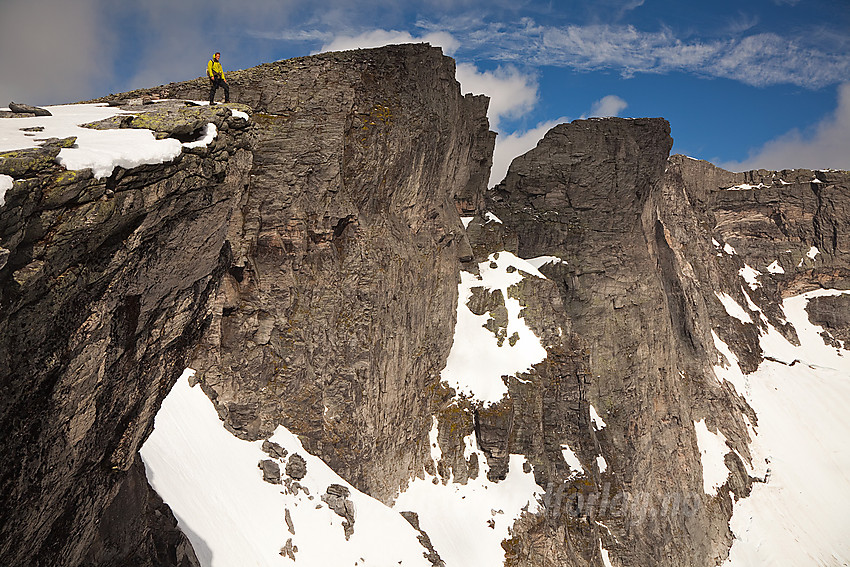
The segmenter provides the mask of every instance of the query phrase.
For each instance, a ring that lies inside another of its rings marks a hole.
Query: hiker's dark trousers
[[[215,78],[210,80],[210,86],[209,101],[211,105],[214,101],[215,93],[219,87],[222,87],[224,91],[225,102],[229,102],[229,86],[223,79],[219,78]]]

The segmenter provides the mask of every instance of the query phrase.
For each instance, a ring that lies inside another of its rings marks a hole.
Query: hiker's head
[[[214,57],[217,61],[220,57],[220,54],[221,53],[217,52],[214,55]]]

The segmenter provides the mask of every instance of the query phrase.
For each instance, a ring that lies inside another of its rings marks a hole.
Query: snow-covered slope
[[[416,511],[422,529],[446,566],[499,565],[505,558],[500,542],[510,537],[512,524],[524,512],[537,512],[542,491],[529,472],[523,472],[524,456],[512,454],[507,479],[493,483],[486,478],[487,463],[472,434],[466,438],[465,459],[476,453],[483,470],[463,485],[437,474],[415,478],[398,497],[392,509],[353,488],[316,457],[306,452],[297,438],[281,426],[270,440],[307,461],[307,476],[299,482],[304,491],[265,482],[257,462],[269,458],[258,442],[241,441],[226,431],[200,387],[190,388],[186,375],[176,385],[157,416],[155,430],[141,451],[151,483],[174,511],[204,565],[286,565],[356,565],[429,565],[417,533],[399,512]],[[850,546],[845,534],[850,522],[850,453],[846,449],[850,422],[843,417],[850,402],[850,355],[825,344],[806,316],[805,306],[810,296],[843,293],[824,290],[787,299],[782,305],[788,321],[795,326],[802,345],[791,345],[772,327],[761,338],[767,357],[755,374],[742,375],[730,350],[717,338],[716,342],[728,361],[716,367],[718,378],[730,381],[756,411],[759,423],[751,429],[753,462],[747,466],[751,475],[765,481],[756,483],[750,497],[735,502],[731,525],[735,538],[726,566],[779,565],[846,565]],[[503,291],[523,277],[508,265],[542,278],[528,263],[505,252],[481,265],[481,276],[464,275],[460,288],[458,335],[446,375],[463,394],[486,402],[501,393],[494,381],[502,372],[496,350],[477,374],[457,362],[483,348],[512,349],[488,344],[496,339],[490,331],[471,341],[481,324],[465,305],[471,287],[478,285]],[[716,494],[729,475],[722,458],[728,450],[723,434],[709,430],[703,420],[696,423],[706,494]],[[356,510],[354,533],[346,540],[342,519],[319,498],[333,483],[349,488]],[[534,349],[526,349],[505,368],[516,371],[529,364]],[[441,457],[436,417],[430,441],[434,467]],[[510,328],[522,329],[516,310],[511,310]],[[728,310],[744,312],[731,298],[723,299]],[[606,426],[594,409],[592,418],[597,429]],[[519,339],[533,344],[533,334]],[[602,551],[606,565],[611,561],[606,550]]]
[[[262,442],[243,441],[226,431],[213,406],[199,386],[189,387],[189,370],[177,382],[157,415],[154,430],[141,451],[150,483],[174,511],[180,526],[189,537],[202,564],[222,567],[292,565],[307,566],[382,565],[429,566],[415,530],[400,514],[355,489],[320,460],[306,452],[297,437],[281,426],[269,440],[277,443],[291,455],[298,454],[306,461],[306,474],[296,487],[265,482],[258,462],[272,458],[261,449]],[[354,532],[346,539],[342,518],[320,498],[333,483],[348,488],[355,511]],[[292,557],[286,554],[285,548],[291,549]]]
[[[731,382],[755,410],[759,423],[751,429],[753,461],[749,474],[765,481],[755,484],[750,497],[736,501],[730,525],[735,537],[726,566],[745,567],[764,565],[802,566],[807,565],[837,566],[850,564],[850,509],[847,505],[850,500],[850,421],[846,416],[850,401],[850,352],[826,345],[819,334],[822,330],[809,322],[805,309],[808,300],[814,296],[847,293],[833,290],[820,290],[785,299],[782,307],[788,321],[794,325],[801,344],[794,346],[772,328],[760,338],[767,358],[756,372],[745,376],[741,373],[731,352],[720,343],[729,364],[715,368],[718,376]]]

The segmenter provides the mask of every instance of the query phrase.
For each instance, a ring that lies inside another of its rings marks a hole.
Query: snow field
[[[333,472],[322,460],[306,452],[297,437],[280,426],[270,439],[284,447],[290,454],[297,453],[307,461],[307,475],[300,482],[310,493],[284,494],[286,487],[265,482],[258,461],[272,458],[261,450],[261,441],[251,442],[240,440],[225,430],[212,404],[199,387],[190,387],[185,373],[173,387],[156,417],[154,431],[140,450],[150,483],[170,506],[205,567],[261,566],[296,565],[300,566],[393,565],[430,567],[415,531],[404,518],[380,502],[358,491]],[[356,509],[353,535],[346,541],[341,518],[319,499],[331,483],[348,487]],[[297,549],[295,562],[279,553],[289,538]],[[285,522],[286,509],[290,513],[295,533],[290,533]]]
[[[801,343],[799,347],[788,342],[771,326],[761,335],[761,344],[765,355],[781,362],[765,360],[756,372],[743,376],[730,349],[715,334],[715,344],[729,362],[728,366],[715,366],[717,376],[728,381],[746,398],[757,414],[759,424],[751,430],[753,462],[747,466],[750,475],[767,480],[754,484],[750,497],[735,502],[730,525],[736,538],[724,567],[768,565],[792,566],[809,565],[837,566],[850,564],[850,540],[846,537],[850,522],[850,453],[850,422],[845,415],[850,402],[850,355],[824,343],[819,335],[821,328],[810,323],[804,308],[811,297],[844,293],[836,290],[818,290],[784,300],[782,307],[788,321],[794,325]]]
[[[528,372],[533,365],[545,360],[547,354],[537,337],[519,316],[522,308],[518,300],[509,297],[509,288],[524,279],[521,271],[533,277],[546,279],[532,264],[508,252],[492,253],[488,260],[479,264],[480,277],[465,271],[461,272],[454,342],[445,367],[441,374],[442,379],[460,395],[465,395],[486,405],[498,403],[509,392],[501,376]],[[513,347],[507,338],[499,347],[495,334],[482,326],[490,319],[490,314],[476,315],[466,306],[475,287],[501,291],[508,314],[507,337],[510,338],[515,332],[518,338]],[[509,266],[516,269],[512,272],[508,271]]]

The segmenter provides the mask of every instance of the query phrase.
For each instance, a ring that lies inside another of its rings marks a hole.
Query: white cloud
[[[720,164],[723,168],[734,171],[743,171],[762,168],[776,170],[795,168],[824,169],[828,168],[841,169],[850,169],[850,83],[845,83],[838,88],[838,101],[836,111],[823,119],[806,133],[794,129],[751,152],[748,158],[740,162],[731,162]]]
[[[516,157],[525,153],[534,148],[547,132],[556,125],[568,121],[568,117],[562,117],[557,119],[541,123],[534,128],[524,132],[516,132],[506,135],[499,135],[496,141],[490,178],[488,186],[493,187],[502,181],[506,175],[510,164]]]
[[[406,31],[376,29],[353,36],[338,36],[324,45],[316,52],[337,51],[371,48],[394,44],[415,43],[427,42],[436,47],[441,47],[446,55],[451,55],[456,51],[460,44],[451,34],[439,31],[427,33],[421,36],[416,37]]]
[[[627,102],[621,98],[615,95],[607,95],[593,103],[589,116],[594,117],[616,117],[628,106]]]
[[[456,75],[463,93],[484,94],[490,97],[490,103],[488,113],[491,129],[498,130],[501,118],[516,118],[532,110],[538,99],[538,86],[535,76],[523,72],[511,65],[501,66],[492,71],[479,71],[475,65],[467,63],[459,63]]]
[[[585,71],[616,70],[626,77],[639,73],[658,73],[685,72],[703,76],[727,78],[756,86],[792,84],[809,88],[818,88],[836,83],[840,77],[850,76],[850,53],[830,41],[819,41],[818,33],[801,36],[784,36],[774,33],[760,33],[742,37],[735,35],[717,39],[682,39],[667,27],[656,31],[642,31],[633,26],[616,24],[555,26],[539,25],[529,17],[511,24],[497,23],[475,24],[468,21],[460,22],[468,26],[461,32],[465,47],[476,50],[480,56],[506,61],[521,61],[525,64],[562,66]]]

